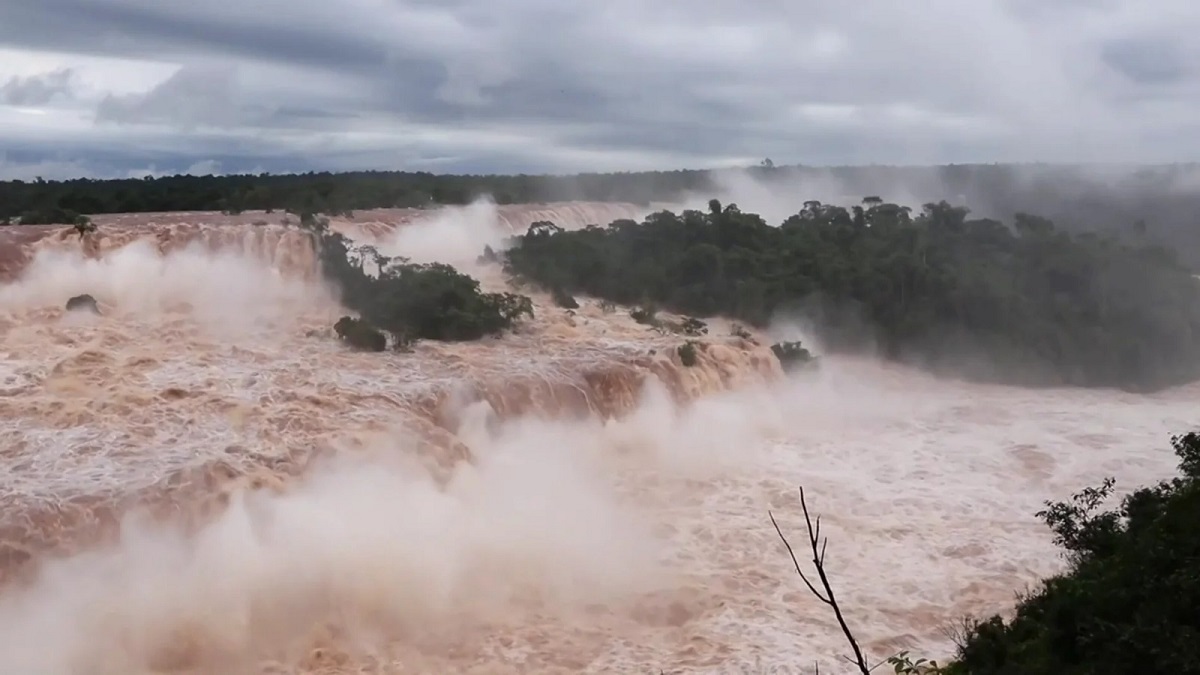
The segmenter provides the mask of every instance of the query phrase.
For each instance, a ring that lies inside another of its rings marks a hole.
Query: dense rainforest
[[[1098,232],[1151,240],[1172,247],[1192,266],[1200,270],[1200,227],[1195,226],[1200,207],[1200,165],[1170,165],[1141,168],[1097,168],[1051,165],[1010,165],[988,164],[917,167],[834,167],[776,166],[765,160],[761,166],[726,170],[690,170],[571,175],[442,175],[402,172],[311,173],[295,175],[178,176],[137,179],[0,182],[0,222],[71,223],[76,214],[127,212],[288,209],[297,212],[342,212],[383,207],[423,207],[441,204],[463,204],[487,194],[501,204],[569,200],[622,201],[644,204],[677,201],[692,194],[719,195],[726,184],[748,177],[778,198],[800,193],[830,201],[862,195],[887,194],[909,205],[943,201],[969,204],[980,215],[1009,222],[1016,212],[1034,213],[1053,220],[1061,230]]]
[[[970,217],[970,210],[943,202],[927,204],[918,213],[871,196],[850,209],[809,201],[802,211],[774,227],[758,216],[712,200],[707,211],[657,212],[641,223],[625,220],[568,232],[546,222],[533,224],[504,254],[505,269],[515,278],[563,294],[583,293],[618,303],[656,307],[700,317],[723,315],[763,327],[775,317],[792,315],[809,319],[826,352],[877,350],[889,358],[979,379],[1034,385],[1113,386],[1145,391],[1200,377],[1200,282],[1168,249],[1094,233],[1071,235],[1038,215],[1017,214],[1013,228],[995,220]]]

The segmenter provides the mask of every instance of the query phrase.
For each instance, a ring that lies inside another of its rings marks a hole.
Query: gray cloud
[[[74,71],[68,67],[44,74],[21,77],[12,75],[0,88],[0,104],[17,106],[39,106],[48,104],[58,97],[71,97]]]
[[[1183,55],[1179,45],[1162,41],[1153,37],[1129,37],[1114,40],[1104,45],[1101,50],[1101,57],[1105,63],[1135,83],[1154,84],[1167,84],[1180,82],[1192,74],[1193,66]]]
[[[188,131],[200,126],[227,127],[254,121],[250,110],[240,107],[236,99],[237,91],[236,72],[231,68],[184,67],[162,83],[143,93],[116,96],[109,94],[97,106],[96,121],[128,124],[147,123],[164,123],[178,125]]]
[[[911,163],[989,161],[1173,161],[1200,153],[1192,112],[1200,102],[1200,52],[1191,38],[1200,27],[1200,5],[1192,0],[1157,0],[1153,11],[1133,0],[933,0],[917,9],[885,0],[838,4],[810,1],[679,0],[566,3],[549,0],[348,0],[340,4],[307,0],[211,0],[205,3],[166,3],[156,0],[41,0],[36,3],[0,3],[0,48],[58,53],[60,72],[74,73],[91,94],[88,110],[0,120],[0,147],[20,147],[31,162],[63,161],[86,167],[93,152],[111,172],[122,170],[110,151],[125,152],[128,167],[187,167],[212,159],[226,171],[279,163],[292,168],[557,171],[724,165],[770,156],[778,163]],[[47,107],[59,104],[43,71],[0,74],[4,102]],[[156,80],[134,79],[115,58],[164,66]]]

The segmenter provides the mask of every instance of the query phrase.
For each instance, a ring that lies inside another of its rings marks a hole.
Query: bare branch
[[[780,529],[771,512],[769,511],[770,519],[793,561],[796,571],[812,594],[824,603],[830,605],[833,609],[837,620],[854,653],[854,658],[843,657],[858,668],[863,675],[867,675],[874,669],[869,667],[856,640],[846,622],[836,599],[824,567],[825,552],[828,540],[820,538],[820,516],[816,516],[815,523],[808,510],[803,487],[799,487],[799,493],[802,510],[805,518],[813,564],[826,594],[822,595],[809,580],[802,570],[790,544]]]
[[[829,600],[825,599],[808,580],[801,568],[790,544],[784,536],[780,529],[770,510],[768,513],[772,523],[785,546],[794,564],[796,570],[802,580],[814,595],[823,602],[828,604]]]

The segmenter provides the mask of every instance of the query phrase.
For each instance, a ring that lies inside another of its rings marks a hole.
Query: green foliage
[[[398,346],[405,346],[418,339],[449,341],[467,341],[498,334],[513,327],[520,318],[533,316],[532,301],[527,297],[510,293],[482,293],[478,281],[444,264],[410,264],[404,259],[394,259],[380,254],[370,246],[351,247],[348,239],[329,229],[327,220],[306,212],[301,214],[301,223],[317,240],[322,273],[341,289],[343,305],[359,314],[367,324],[392,335]],[[378,272],[377,277],[367,273],[368,265]]]
[[[385,350],[387,345],[385,336],[365,321],[347,316],[342,316],[333,327],[340,339],[355,348],[364,351],[380,352]]]
[[[73,225],[81,221],[82,215],[74,210],[61,208],[57,206],[45,206],[38,208],[34,208],[19,213],[19,224],[26,225],[54,224],[65,225]]]
[[[1200,673],[1200,515],[1200,435],[1191,433],[1171,439],[1180,463],[1181,477],[1139,490],[1124,498],[1117,510],[1099,511],[1100,504],[1112,492],[1113,480],[1106,480],[1101,487],[1084,490],[1066,502],[1049,502],[1039,516],[1051,527],[1059,544],[1066,550],[1071,565],[1066,573],[1050,579],[1021,602],[1011,623],[997,616],[969,627],[950,672],[983,675],[1018,673],[1033,675],[1090,675],[1104,673]]]
[[[89,214],[168,211],[221,211],[232,214],[255,210],[289,210],[295,213],[308,212],[351,217],[355,210],[404,207],[422,208],[442,204],[466,204],[479,197],[491,194],[497,203],[504,204],[575,200],[625,201],[640,203],[680,197],[694,189],[714,189],[708,171],[678,171],[645,173],[585,174],[573,176],[436,175],[423,172],[363,172],[328,173],[324,172],[287,175],[168,176],[109,180],[77,179],[62,181],[0,181],[0,218],[58,208]],[[56,224],[68,224],[71,220],[58,218]]]
[[[786,341],[771,345],[770,349],[779,361],[784,371],[790,371],[808,367],[815,363],[815,358],[799,341]]]
[[[97,231],[97,226],[86,216],[80,215],[76,215],[72,222],[73,227],[79,234],[81,238],[89,233],[93,233]]]
[[[699,344],[693,340],[689,340],[677,348],[678,355],[680,356],[681,362],[685,367],[695,367],[698,363],[698,355],[697,351]]]
[[[919,214],[871,196],[850,210],[813,201],[777,228],[731,204],[710,203],[710,211],[658,212],[641,223],[621,219],[607,226],[564,231],[548,223],[537,223],[504,254],[506,270],[514,277],[543,286],[643,307],[630,314],[640,323],[657,327],[653,306],[702,317],[721,314],[760,327],[779,313],[801,312],[816,322],[817,337],[833,351],[881,350],[885,356],[980,379],[1025,384],[1064,384],[1152,389],[1200,377],[1200,284],[1168,251],[1098,235],[1071,236],[1044,219],[1019,213],[1012,229],[992,219],[968,219],[969,211],[943,202],[927,204]]]
[[[949,675],[950,670],[939,666],[938,661],[921,658],[914,660],[910,657],[908,651],[902,651],[896,655],[887,659],[886,663],[892,666],[895,674],[908,675]]]

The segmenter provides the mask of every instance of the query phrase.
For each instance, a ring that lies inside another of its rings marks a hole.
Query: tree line
[[[652,200],[681,197],[688,189],[712,189],[709,171],[677,171],[642,173],[585,174],[569,176],[486,175],[438,175],[422,172],[370,172],[284,174],[280,175],[178,176],[109,180],[79,179],[60,181],[0,181],[0,219],[12,224],[69,224],[75,216],[111,213],[178,211],[221,211],[232,213],[254,210],[278,210],[333,214],[377,208],[426,207],[467,204],[486,195],[501,204],[580,200],[648,203]]]
[[[658,212],[640,223],[629,220],[567,232],[550,222],[534,223],[502,256],[511,277],[564,294],[582,293],[622,304],[666,309],[699,317],[724,315],[761,328],[777,316],[802,316],[814,320],[816,333],[829,352],[875,350],[888,358],[980,379],[1030,385],[1110,386],[1147,391],[1200,378],[1200,281],[1166,248],[1095,233],[1069,234],[1038,215],[1018,214],[1012,227],[993,219],[970,217],[970,210],[943,202],[926,204],[918,213],[875,196],[849,209],[813,201],[777,227],[759,217],[713,200],[708,211]]]
[[[776,166],[768,160],[758,166],[726,170],[692,170],[544,175],[439,175],[423,172],[367,172],[154,177],[106,180],[0,181],[0,223],[72,223],[77,215],[129,212],[285,210],[336,213],[377,208],[461,205],[488,194],[499,204],[581,200],[640,203],[675,202],[690,194],[716,194],[724,178],[749,176],[775,194],[813,193],[814,186],[835,185],[847,195],[879,194],[906,195],[919,202],[969,203],[982,215],[1009,222],[1015,212],[1037,213],[1054,221],[1059,228],[1074,232],[1094,231],[1136,240],[1145,239],[1173,247],[1192,266],[1200,269],[1200,227],[1196,227],[1200,204],[1200,165],[1160,165],[1101,176],[1089,168],[1068,166],[983,164],[916,167],[865,166],[853,167]]]

